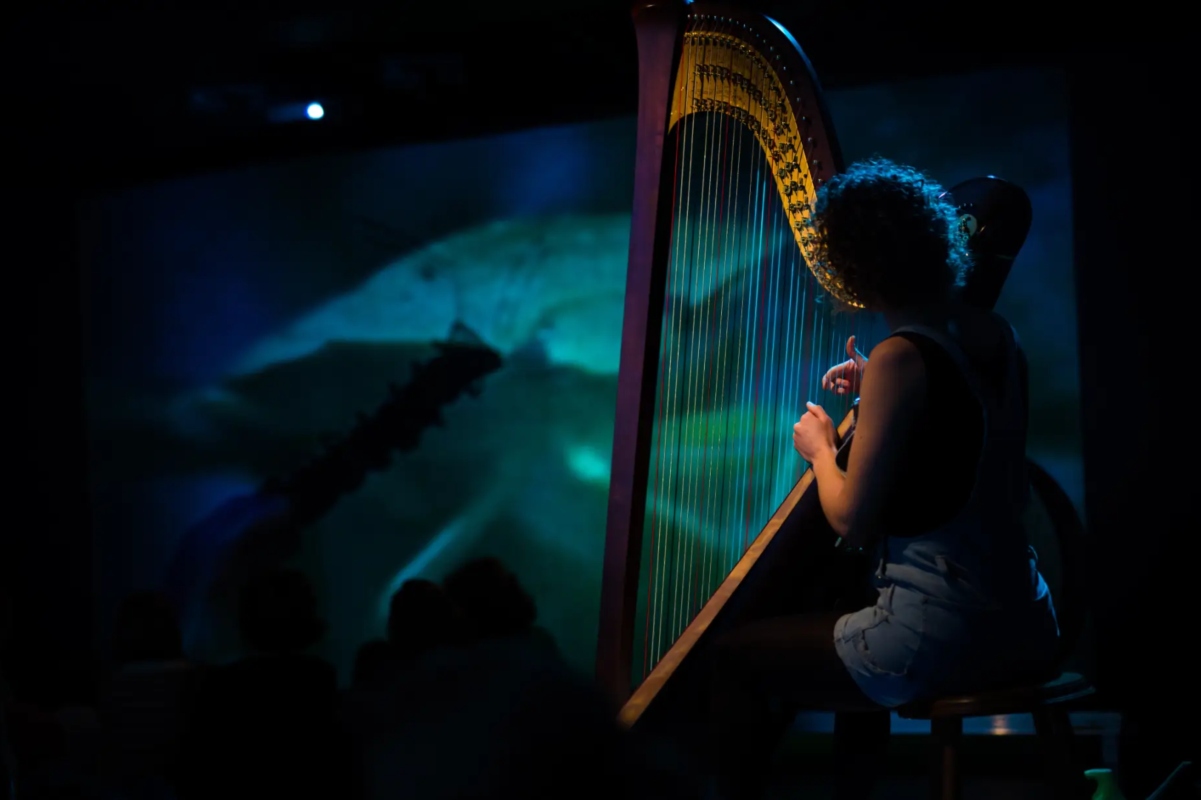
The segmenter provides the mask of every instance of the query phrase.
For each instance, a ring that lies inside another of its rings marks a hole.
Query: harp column
[[[618,409],[638,409],[634,414],[618,414],[615,426],[597,654],[597,679],[621,702],[631,693],[634,621],[638,606],[639,562],[629,554],[640,552],[646,505],[655,393],[666,275],[653,267],[666,258],[671,236],[671,214],[659,213],[669,200],[661,195],[661,174],[675,68],[682,45],[683,4],[669,0],[640,7],[634,11],[640,75],[633,216],[624,311],[617,402]],[[659,125],[640,124],[647,120],[660,119]]]

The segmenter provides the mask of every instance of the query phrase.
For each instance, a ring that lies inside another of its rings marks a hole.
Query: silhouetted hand
[[[854,394],[858,392],[862,380],[863,372],[868,360],[855,346],[855,336],[850,336],[847,341],[846,351],[850,358],[846,361],[840,363],[829,369],[822,379],[822,388],[840,395]]]

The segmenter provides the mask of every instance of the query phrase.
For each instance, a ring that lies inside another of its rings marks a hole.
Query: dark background
[[[88,185],[236,165],[274,154],[448,136],[632,112],[636,80],[627,9],[611,3],[394,6],[294,4],[288,14],[242,2],[144,9],[135,4],[42,4],[9,17],[5,39],[6,127],[12,133],[7,171],[9,396],[14,399],[6,567],[23,609],[19,640],[64,654],[91,650],[91,560],[83,446],[79,308],[74,216],[76,198]],[[1180,20],[1151,5],[1088,16],[1021,2],[970,7],[898,6],[884,13],[864,4],[791,4],[769,9],[791,30],[821,27],[822,38],[806,37],[806,48],[829,88],[909,75],[1011,64],[1059,64],[1068,70],[1071,100],[1077,296],[1087,512],[1090,521],[1092,594],[1099,639],[1098,681],[1105,702],[1150,718],[1193,721],[1198,697],[1187,652],[1193,567],[1191,472],[1182,468],[1194,445],[1186,392],[1192,350],[1187,271],[1190,162],[1184,148],[1185,64]],[[323,82],[340,85],[358,120],[284,142],[250,124],[200,123],[190,107],[196,89],[211,85],[291,85]],[[405,89],[387,89],[380,77],[380,57],[419,52],[448,56],[462,67],[435,91],[390,72]]]

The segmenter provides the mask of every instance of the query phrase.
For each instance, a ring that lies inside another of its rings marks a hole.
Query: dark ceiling
[[[26,119],[41,136],[54,136],[61,146],[59,167],[89,182],[136,181],[167,172],[193,171],[320,149],[469,135],[513,127],[632,113],[636,99],[636,62],[629,3],[610,0],[529,0],[516,6],[479,1],[383,4],[366,0],[302,0],[284,5],[265,0],[188,0],[153,6],[131,0],[77,6],[45,0],[8,29],[15,36],[6,51],[29,106]],[[1081,39],[1068,15],[1040,12],[1031,0],[969,10],[941,5],[767,0],[738,4],[771,14],[794,33],[828,87],[937,73],[981,69],[1003,64],[1057,61]],[[270,126],[262,121],[264,105],[319,96],[337,110],[320,126]]]

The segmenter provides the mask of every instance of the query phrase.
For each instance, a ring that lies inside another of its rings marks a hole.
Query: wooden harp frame
[[[731,63],[752,61],[762,74],[774,74],[771,103],[780,112],[771,131],[751,128],[768,156],[784,153],[784,169],[773,169],[782,203],[801,183],[801,198],[811,201],[819,186],[843,168],[841,155],[810,64],[792,36],[774,20],[759,14],[719,6],[666,1],[639,6],[633,13],[637,39],[640,76],[633,213],[624,314],[598,640],[597,678],[624,706],[620,720],[632,725],[707,631],[814,482],[811,470],[806,471],[717,590],[631,697],[634,644],[666,283],[672,228],[672,125],[691,111],[674,108],[673,101],[686,44],[687,23],[699,26],[687,35],[721,36],[732,50]],[[809,212],[809,202],[784,204],[794,225],[798,245],[805,251],[809,242],[801,224]],[[806,261],[822,286],[848,305],[859,305],[840,293],[837,278],[816,268],[806,252]],[[701,95],[708,108],[738,115],[737,105]],[[844,441],[853,421],[849,413],[838,429]],[[815,505],[815,492],[809,492],[809,506]]]

